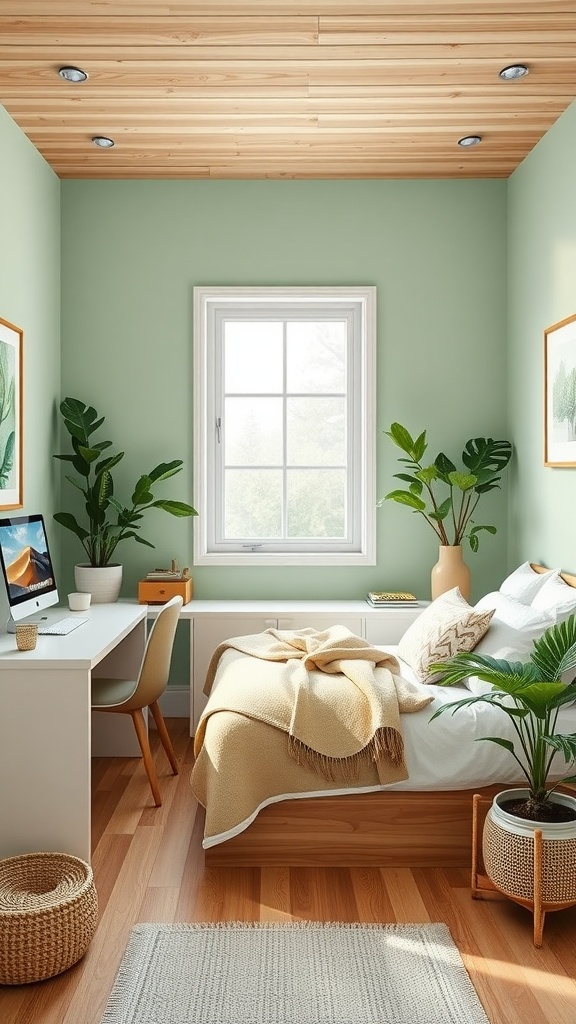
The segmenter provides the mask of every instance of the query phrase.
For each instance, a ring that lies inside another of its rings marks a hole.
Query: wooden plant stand
[[[534,874],[533,887],[534,897],[531,901],[504,892],[485,874],[478,871],[481,860],[479,846],[480,838],[479,819],[483,821],[491,801],[476,793],[473,797],[472,824],[472,853],[471,894],[473,899],[484,899],[487,893],[497,893],[532,911],[533,915],[533,945],[539,949],[542,945],[543,930],[546,912],[560,910],[576,905],[576,901],[558,902],[547,902],[542,900],[542,829],[534,829]]]

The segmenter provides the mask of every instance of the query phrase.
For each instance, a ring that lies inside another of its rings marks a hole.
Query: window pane
[[[261,466],[282,465],[283,460],[282,439],[282,398],[249,398],[226,398],[225,403],[225,462],[226,466],[241,465]]]
[[[376,289],[372,286],[316,287],[200,287],[194,287],[194,476],[198,490],[195,503],[200,512],[194,533],[194,562],[199,565],[375,565],[376,363]]]
[[[225,500],[224,533],[227,539],[276,539],[282,536],[282,519],[281,515],[282,493],[282,472],[278,470],[225,470]]]
[[[297,466],[343,466],[346,461],[346,439],[345,400],[340,398],[288,398],[287,403],[287,465]]]
[[[224,329],[225,392],[230,393],[275,393],[282,392],[283,384],[283,326],[281,322],[263,322],[225,321]]]
[[[346,388],[346,348],[347,326],[346,321],[310,322],[292,321],[287,324],[287,392],[305,393],[314,392],[344,392]]]
[[[345,534],[345,487],[346,475],[344,470],[288,470],[287,478],[288,536],[292,538],[343,538]]]

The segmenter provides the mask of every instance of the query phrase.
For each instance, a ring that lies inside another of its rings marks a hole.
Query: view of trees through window
[[[199,515],[194,534],[194,565],[375,565],[376,551],[375,443],[376,433],[376,290],[374,286],[194,286],[194,494]]]
[[[226,539],[276,540],[291,538],[339,539],[346,536],[347,512],[348,329],[346,319],[273,319],[265,320],[224,320],[222,337],[224,393],[221,439],[224,471],[223,534]]]

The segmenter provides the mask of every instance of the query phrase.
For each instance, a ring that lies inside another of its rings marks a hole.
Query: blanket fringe
[[[353,782],[358,778],[360,767],[379,762],[386,757],[395,765],[402,764],[404,755],[404,746],[402,737],[396,729],[389,727],[380,727],[366,746],[352,755],[339,758],[326,755],[312,748],[291,734],[288,737],[288,747],[290,756],[299,764],[305,765],[330,782],[340,781]]]

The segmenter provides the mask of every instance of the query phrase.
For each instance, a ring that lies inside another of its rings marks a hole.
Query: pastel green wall
[[[56,410],[60,392],[60,181],[2,107],[0,107],[0,219],[2,243],[0,247],[0,316],[23,330],[23,466],[24,506],[21,513],[43,512],[47,516],[52,553],[58,564],[61,537],[51,526],[51,516],[56,507],[60,476],[56,462],[51,458],[57,433]],[[3,619],[7,608],[4,591],[0,588],[0,615]]]
[[[502,181],[450,181],[240,182],[62,181],[63,301],[62,392],[94,404],[106,416],[105,435],[128,453],[116,476],[127,492],[139,474],[162,459],[183,458],[186,471],[164,487],[167,495],[194,501],[192,474],[192,302],[194,285],[374,284],[378,295],[378,495],[392,488],[397,452],[382,432],[397,418],[416,433],[427,428],[431,449],[458,457],[467,438],[479,435],[506,436],[506,183]],[[378,566],[369,568],[195,568],[196,597],[360,597],[374,587],[407,587],[428,598],[430,569],[438,555],[433,530],[407,510],[389,503],[378,514]],[[125,595],[134,594],[137,579],[150,567],[175,558],[192,566],[193,524],[151,512],[145,533],[156,545],[156,554],[129,541],[120,553],[125,566]],[[479,555],[469,555],[477,597],[499,581],[506,558],[506,489],[486,498],[480,520],[499,526],[497,538],[484,538]],[[72,537],[64,541],[65,569],[81,558],[81,549]],[[66,507],[74,498],[64,484]]]
[[[576,311],[576,177],[574,167],[576,136],[576,103],[573,103],[520,166],[508,182],[508,220],[509,242],[508,280],[509,290],[509,428],[515,437],[517,452],[509,514],[509,565],[536,558],[551,566],[559,566],[568,571],[576,571],[575,507],[576,499],[576,470],[571,468],[552,468],[543,466],[543,331]]]
[[[507,488],[485,500],[481,518],[500,527],[497,537],[484,540],[479,555],[471,556],[475,596],[497,584],[506,569],[530,557],[574,571],[572,512],[576,481],[574,470],[543,467],[543,330],[576,310],[576,179],[573,172],[576,107],[573,103],[508,181],[230,182],[60,182],[0,106],[0,316],[24,328],[24,512],[41,509],[49,516],[59,505],[57,465],[50,456],[58,448],[56,406],[60,393],[60,231],[62,235],[62,392],[87,398],[106,414],[110,437],[128,452],[119,482],[130,486],[141,471],[163,458],[183,457],[187,470],[165,490],[192,500],[192,290],[195,284],[376,284],[378,291],[378,494],[390,489],[396,454],[382,433],[394,418],[416,431],[427,428],[432,449],[458,453],[464,440],[478,433],[510,437],[517,449]],[[433,532],[403,509],[388,503],[378,514],[378,567],[363,569],[194,569],[198,597],[361,596],[371,586],[409,587],[426,597],[436,547]],[[125,547],[126,595],[149,564],[174,557],[192,563],[192,525],[159,515],[146,528],[158,551],[151,556],[134,544]],[[73,541],[49,530],[57,559],[61,542],[63,591],[72,580],[72,566],[80,554]],[[64,505],[72,499],[64,483]]]

